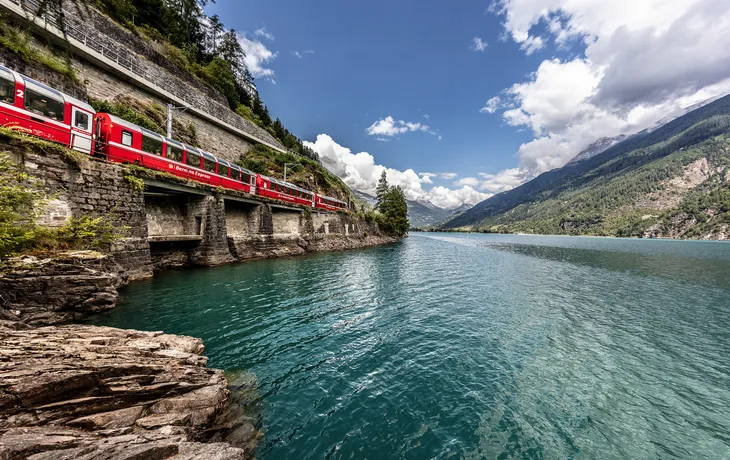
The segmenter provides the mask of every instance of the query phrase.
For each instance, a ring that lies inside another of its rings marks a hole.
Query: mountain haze
[[[632,136],[595,155],[542,174],[536,178],[512,190],[495,195],[445,223],[441,228],[454,229],[478,229],[496,232],[511,232],[621,236],[644,236],[723,239],[730,234],[730,104],[730,96],[726,96],[686,114],[652,131],[645,131]]]

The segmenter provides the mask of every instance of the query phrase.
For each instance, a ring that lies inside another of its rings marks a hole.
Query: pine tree
[[[215,54],[218,52],[218,39],[223,33],[225,29],[218,15],[213,15],[210,19],[210,23],[209,27],[210,33],[210,44],[212,52]]]
[[[389,188],[384,197],[382,203],[379,203],[379,209],[383,216],[382,223],[383,230],[390,234],[398,237],[402,237],[406,235],[410,227],[410,223],[407,216],[407,205],[404,193],[400,186],[397,186]]]
[[[385,202],[385,198],[388,193],[390,189],[387,180],[387,175],[385,170],[382,171],[381,177],[377,184],[376,193],[377,201],[376,208],[382,212],[382,209],[381,209]]]

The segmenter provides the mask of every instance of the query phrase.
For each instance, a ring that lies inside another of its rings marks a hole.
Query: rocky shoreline
[[[77,251],[46,257],[24,257],[5,261],[0,273],[0,460],[31,459],[248,459],[253,457],[260,435],[248,408],[255,399],[255,379],[246,374],[232,375],[227,379],[222,370],[208,368],[201,339],[154,332],[145,332],[67,323],[116,306],[117,288],[126,283],[126,277],[109,256],[91,251]]]
[[[207,368],[201,339],[166,334],[81,325],[68,325],[37,328],[19,327],[17,331],[0,326],[0,456],[3,460],[28,459],[251,459],[260,435],[249,418],[240,414],[240,407],[230,408],[246,401],[245,394],[232,397],[223,371]]]

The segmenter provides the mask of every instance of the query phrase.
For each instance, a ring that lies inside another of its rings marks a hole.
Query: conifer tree
[[[387,181],[387,175],[385,169],[382,173],[377,185],[376,192],[377,201],[376,208],[382,212],[382,207],[384,203],[387,194],[390,189],[389,185]]]

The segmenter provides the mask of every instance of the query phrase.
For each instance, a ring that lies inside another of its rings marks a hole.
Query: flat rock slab
[[[24,458],[41,459],[236,459],[249,458],[255,446],[249,440],[257,439],[258,433],[241,435],[241,423],[232,424],[229,417],[230,392],[222,371],[208,368],[202,341],[191,337],[82,325],[70,325],[21,330],[0,327],[0,458],[11,460]],[[224,440],[233,433],[232,439],[246,444],[243,449],[224,443],[203,443],[209,439]]]

